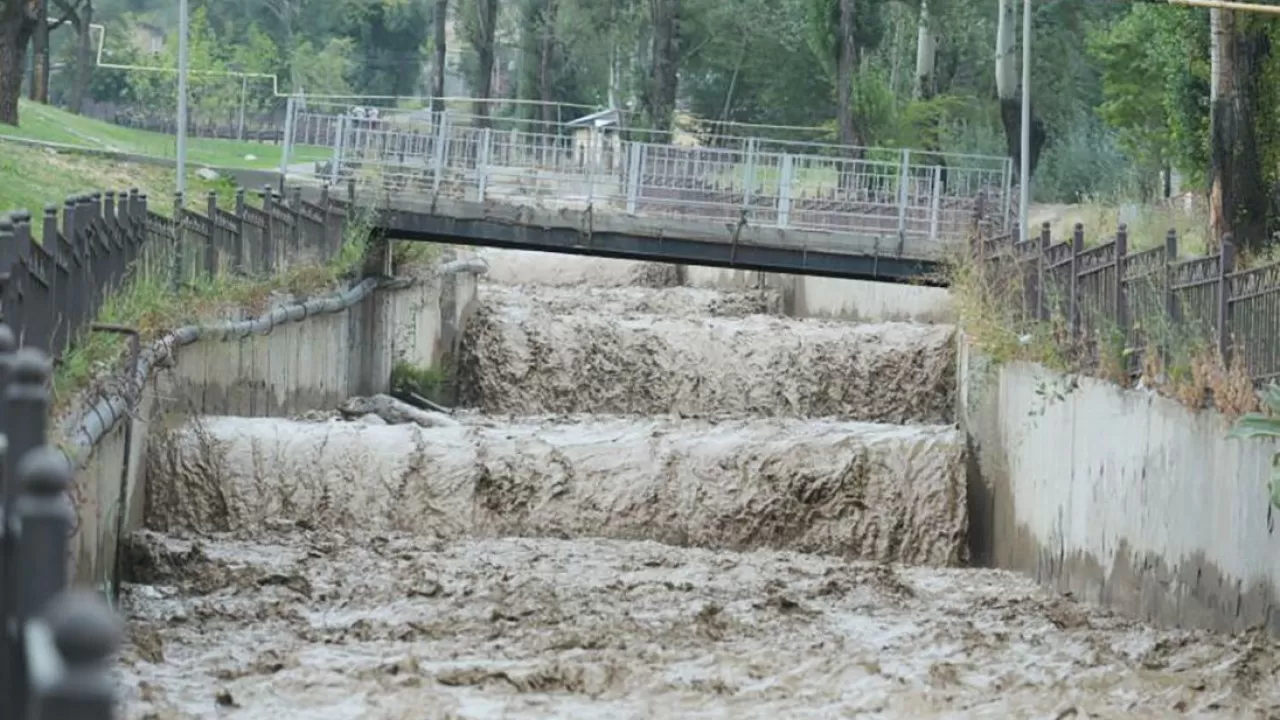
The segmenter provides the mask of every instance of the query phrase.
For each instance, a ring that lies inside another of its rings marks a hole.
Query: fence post
[[[440,193],[444,173],[447,162],[449,134],[448,132],[449,116],[442,112],[440,118],[435,149],[434,166],[433,193]]]
[[[482,130],[481,139],[481,143],[477,165],[477,189],[478,187],[477,198],[478,202],[484,203],[486,195],[488,176],[488,167],[490,163],[491,147],[492,143],[491,128],[486,127]]]
[[[4,609],[7,676],[15,706],[24,714],[30,701],[23,645],[12,633],[21,633],[27,610],[25,590],[9,596],[10,589],[33,582],[33,578],[18,574],[28,569],[20,553],[24,548],[17,520],[15,500],[18,496],[18,483],[23,462],[30,452],[45,442],[48,408],[48,392],[46,388],[51,372],[51,364],[47,355],[33,348],[23,347],[9,357],[7,385],[4,389],[2,412],[4,433],[7,443],[4,472],[3,502],[6,533],[4,575],[0,582],[6,590]],[[57,567],[59,574],[65,571],[65,557],[61,557]],[[12,618],[18,622],[10,624]]]
[[[176,192],[174,196],[173,213],[173,252],[170,265],[170,287],[173,293],[177,293],[181,287],[184,263],[185,224],[183,220],[184,206],[184,198],[182,192]]]
[[[10,505],[0,505],[0,582],[6,582],[10,575],[13,558],[13,536],[10,532]],[[8,325],[0,324],[0,404],[6,395],[9,372],[9,361],[17,345],[17,339]],[[0,698],[13,698],[12,683],[12,657],[8,651],[9,638],[8,629],[0,626],[0,658]],[[3,432],[7,427],[6,416],[0,416],[0,494],[7,490],[9,481],[5,472],[8,462],[8,441]],[[0,619],[9,617],[12,610],[12,596],[5,585],[5,592],[0,592]]]
[[[898,188],[898,222],[899,254],[901,254],[905,246],[907,215],[907,208],[909,200],[909,177],[910,149],[902,149]]]
[[[1037,290],[1036,294],[1037,308],[1037,317],[1042,321],[1049,320],[1049,311],[1047,293],[1047,269],[1046,265],[1049,248],[1052,244],[1051,224],[1047,221],[1042,223],[1037,256]]]
[[[274,229],[277,224],[274,218],[273,206],[274,200],[272,188],[269,184],[264,186],[262,193],[263,210],[266,218],[266,227],[263,234],[262,252],[263,256],[263,269],[266,275],[272,275],[276,268],[276,239]]]
[[[1232,355],[1230,324],[1231,309],[1229,279],[1235,268],[1236,250],[1231,234],[1226,234],[1223,238],[1220,251],[1219,274],[1217,285],[1217,300],[1216,317],[1218,350],[1224,368],[1230,367]]]
[[[21,529],[18,545],[16,569],[22,579],[17,617],[22,621],[36,617],[42,608],[66,587],[66,569],[68,538],[75,518],[64,494],[72,485],[71,470],[64,455],[50,445],[45,444],[31,450],[19,462],[19,481],[21,485],[14,511]]]
[[[218,275],[219,263],[218,251],[219,243],[218,238],[221,233],[220,226],[217,218],[218,212],[216,191],[210,190],[207,195],[207,216],[210,227],[210,233],[204,248],[204,261],[205,271],[209,279],[213,279]]]
[[[17,255],[17,249],[14,236],[14,226],[11,218],[6,215],[0,215],[0,320],[12,327],[21,344],[23,329],[19,325],[21,319],[18,315],[16,301],[18,297],[24,269]],[[0,423],[4,418],[0,417]]]
[[[756,182],[756,139],[753,137],[747,139],[745,151],[745,161],[743,185],[743,198],[742,203],[744,210],[749,210],[752,201],[752,197]]]
[[[934,165],[931,183],[930,204],[929,242],[931,247],[937,243],[938,239],[940,220],[941,182],[941,165]]]
[[[1113,315],[1116,320],[1116,325],[1122,342],[1127,342],[1128,319],[1127,314],[1127,304],[1125,300],[1125,290],[1124,277],[1128,246],[1127,225],[1121,223],[1117,230],[1114,246],[1114,256],[1116,279],[1112,301],[1113,307]]]
[[[109,660],[123,642],[123,630],[119,618],[90,591],[63,591],[45,609],[44,620],[62,663],[41,688],[38,708],[39,718],[66,718],[70,720],[110,720],[114,715],[115,680],[112,676]]]
[[[246,245],[245,238],[245,191],[242,186],[236,189],[234,211],[236,219],[236,234],[233,245],[233,271],[238,275],[246,275],[245,258],[245,249]]]
[[[288,173],[288,168],[296,122],[295,116],[296,108],[294,95],[290,95],[286,101],[286,113],[283,142],[281,144],[281,158],[279,167],[282,187],[286,180]]]
[[[1081,318],[1079,296],[1079,255],[1084,251],[1084,231],[1082,223],[1076,223],[1073,230],[1071,253],[1069,291],[1070,335],[1072,344],[1076,343],[1080,337],[1081,325]]]
[[[342,160],[343,149],[345,141],[347,116],[344,114],[338,116],[337,129],[334,140],[334,145],[330,168],[330,183],[336,183],[340,175],[339,170]]]
[[[779,193],[777,219],[778,228],[786,229],[789,225],[789,216],[792,203],[792,198],[794,178],[794,157],[791,153],[782,154],[779,181]]]

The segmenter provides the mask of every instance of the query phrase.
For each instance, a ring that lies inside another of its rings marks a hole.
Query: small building
[[[612,171],[621,153],[620,116],[618,110],[612,108],[587,115],[566,123],[572,134],[573,142],[573,159],[578,168],[588,168],[600,171]]]

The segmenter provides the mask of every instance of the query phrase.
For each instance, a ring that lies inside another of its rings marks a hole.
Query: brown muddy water
[[[721,292],[672,286],[674,274],[651,265],[493,252],[481,308],[465,339],[467,411],[426,427],[324,413],[298,420],[200,418],[175,430],[151,448],[147,526],[129,543],[125,603],[131,637],[122,659],[125,718],[405,718],[491,720],[502,718],[1053,718],[1280,717],[1277,649],[1266,639],[1156,629],[1048,594],[1018,575],[965,568],[964,442],[951,423],[951,329],[895,324],[859,326],[779,318],[777,298],[764,291]]]

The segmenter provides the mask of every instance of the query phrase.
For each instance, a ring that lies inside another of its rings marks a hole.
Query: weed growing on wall
[[[1229,436],[1237,439],[1268,438],[1280,438],[1280,386],[1272,382],[1261,395],[1268,413],[1249,413],[1238,419]],[[1271,504],[1280,509],[1280,452],[1273,454],[1272,463],[1273,467],[1270,482],[1269,493]]]
[[[1161,277],[1126,281],[1127,332],[1117,321],[1114,311],[1098,302],[1097,295],[1078,291],[1079,300],[1073,309],[1068,278],[1058,278],[1047,272],[1042,278],[1032,278],[1012,249],[1002,249],[981,262],[976,251],[966,248],[951,259],[951,287],[961,325],[967,338],[997,363],[1023,361],[1036,363],[1058,372],[1087,375],[1127,386],[1149,387],[1194,409],[1213,407],[1230,417],[1257,410],[1257,398],[1247,369],[1239,358],[1224,364],[1207,321],[1193,307],[1180,302],[1171,314]],[[1044,283],[1042,307],[1032,307],[1037,298],[1033,283]]]

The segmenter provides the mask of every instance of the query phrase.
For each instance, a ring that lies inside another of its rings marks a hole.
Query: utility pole
[[[244,137],[245,118],[247,94],[247,76],[242,76],[242,89],[240,103],[237,136],[237,141],[243,141]]]
[[[188,0],[179,0],[179,29],[177,129],[176,151],[177,157],[176,167],[177,173],[176,191],[181,194],[185,194],[186,184],[186,140],[188,120],[188,54],[189,16]]]
[[[1029,206],[1031,181],[1030,174],[1030,135],[1031,117],[1030,106],[1031,92],[1031,41],[1032,37],[1031,0],[1024,0],[1023,4],[1022,55],[1022,84],[1020,138],[1020,167],[1019,228],[1021,236],[1017,240],[1025,240],[1030,237],[1030,227]]]

